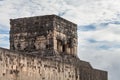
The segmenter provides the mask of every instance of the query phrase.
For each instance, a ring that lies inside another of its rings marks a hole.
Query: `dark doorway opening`
[[[62,50],[64,53],[66,50],[66,49],[65,45],[63,45]]]

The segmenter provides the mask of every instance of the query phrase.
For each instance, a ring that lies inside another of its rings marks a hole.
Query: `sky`
[[[11,19],[23,17],[37,16],[46,15],[55,14],[64,18],[77,24],[78,26],[78,55],[81,60],[84,60],[90,62],[94,68],[101,69],[107,71],[108,71],[108,76],[109,80],[119,80],[120,78],[119,74],[120,74],[120,27],[120,0],[0,0],[0,47],[7,48],[9,49],[9,29],[10,31],[9,19]]]

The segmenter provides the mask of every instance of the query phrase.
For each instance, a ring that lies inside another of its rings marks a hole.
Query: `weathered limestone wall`
[[[80,69],[79,72],[80,79],[78,80],[108,80],[107,77],[107,72],[105,71],[103,71],[95,69],[91,68],[93,69],[83,67],[82,68],[78,68]]]
[[[54,50],[58,51],[60,53],[65,53],[73,55],[75,55],[76,57],[77,53],[76,55],[77,51],[77,25],[71,22],[57,16],[55,16],[53,26],[54,24]]]
[[[12,52],[9,50],[0,48],[0,80],[107,80],[107,72],[94,69],[91,66],[88,62],[82,61],[77,59],[73,57],[71,57],[71,59],[67,57],[63,59],[62,58],[51,56],[53,57],[47,56],[49,57],[44,57],[44,58],[34,54],[27,54]]]
[[[55,51],[57,53],[61,53],[75,55],[76,57],[77,53],[77,25],[73,23],[55,15],[49,15],[45,16],[40,16],[24,18],[12,19],[10,21],[11,28],[10,29],[10,50],[13,50],[23,52],[31,52],[41,50],[48,50]]]
[[[52,48],[53,46],[53,36],[52,36],[54,28],[53,30],[53,16],[48,16],[50,17],[44,16],[44,17],[42,16],[40,17],[33,17],[27,18],[11,19],[10,22],[11,27],[10,30],[10,49],[13,50],[19,51],[22,52],[28,52],[40,50],[43,49],[41,50],[46,50]]]
[[[46,59],[31,55],[20,54],[15,52],[11,52],[10,50],[2,49],[0,49],[0,73],[1,71],[0,76],[0,80],[76,80],[75,69],[75,67],[69,64],[61,63],[62,62],[53,61],[49,59],[46,58]]]

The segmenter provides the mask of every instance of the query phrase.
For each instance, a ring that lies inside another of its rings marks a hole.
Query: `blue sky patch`
[[[111,48],[110,46],[106,45],[102,45],[98,47],[98,49],[102,49],[107,50]]]
[[[100,26],[107,26],[111,23],[100,23]]]
[[[9,31],[7,30],[0,30],[0,34],[9,34]]]
[[[85,31],[92,31],[96,30],[96,26],[93,24],[89,24],[91,25],[80,26],[78,29],[78,30]]]
[[[93,39],[88,39],[87,41],[91,43],[96,43],[97,41]]]

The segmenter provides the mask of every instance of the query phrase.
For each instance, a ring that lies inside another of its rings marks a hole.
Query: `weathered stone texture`
[[[76,55],[77,51],[77,25],[64,19],[54,15],[47,15],[49,16],[32,17],[28,18],[12,19],[11,20],[10,25],[11,23],[10,38],[10,48],[11,50],[15,50],[24,52],[28,51],[30,52],[42,50],[51,50],[56,52],[57,53],[64,53]]]
[[[107,72],[94,69],[91,66],[88,62],[82,61],[75,57],[68,55],[63,56],[65,57],[59,56],[54,56],[50,57],[50,56],[45,57],[27,53],[25,54],[18,52],[13,52],[9,50],[0,48],[0,73],[0,79],[3,80],[107,80]]]
[[[71,22],[59,17],[55,15],[49,15],[45,16],[40,16],[27,18],[11,19],[10,22],[11,26],[10,35],[10,50],[6,49],[0,48],[0,80],[107,80],[107,73],[108,72],[95,69],[87,62],[80,60],[77,56],[77,25]]]

